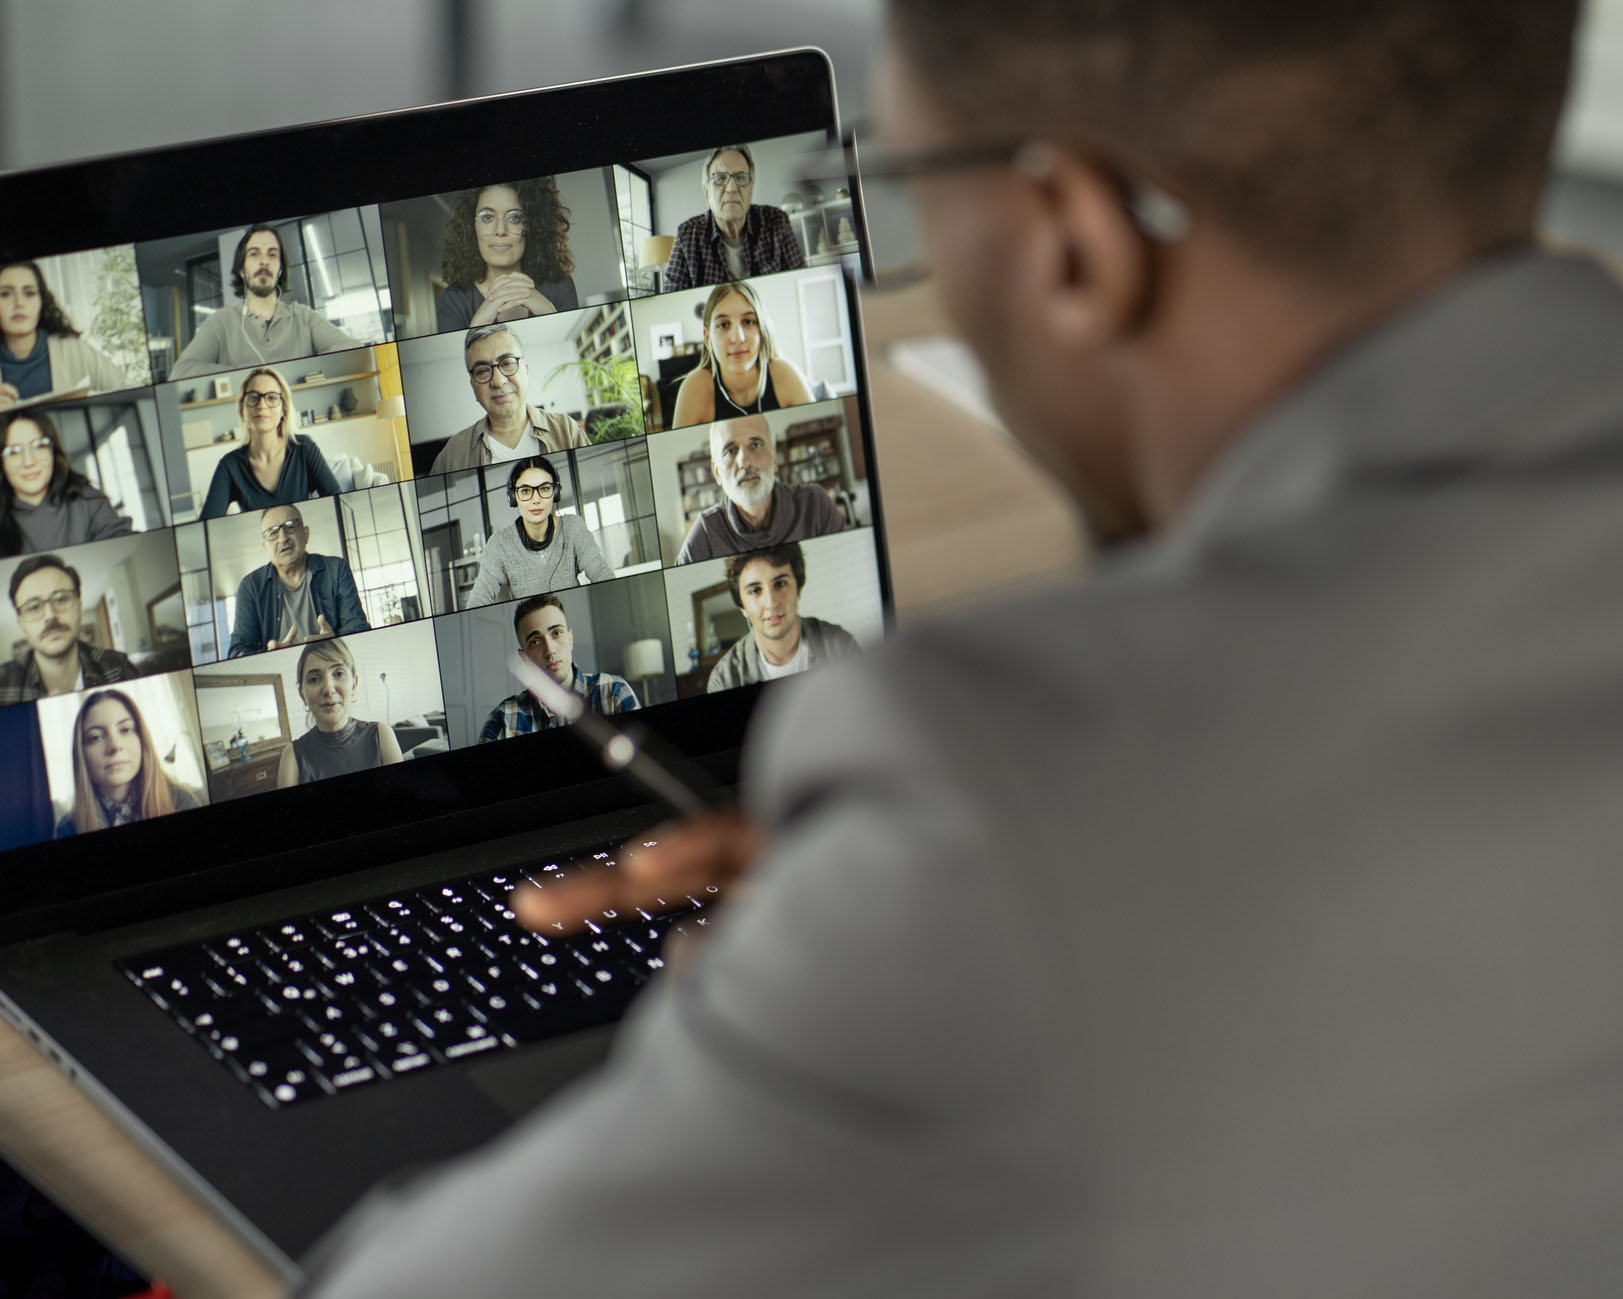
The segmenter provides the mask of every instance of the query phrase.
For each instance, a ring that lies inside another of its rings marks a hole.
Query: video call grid
[[[165,457],[174,451],[173,445],[166,445],[171,440],[163,417],[160,413],[159,424],[158,445],[147,450],[159,472],[161,482],[166,486],[172,484],[169,467]],[[147,386],[135,385],[98,394],[97,405],[107,405],[109,398],[122,398],[131,403],[138,403],[144,393],[156,401],[159,391],[165,385],[160,383]],[[644,373],[648,367],[643,358],[643,351],[647,346],[647,340],[641,336],[634,324],[625,330],[629,335],[624,341],[625,350],[618,355],[628,355],[639,376]],[[420,611],[417,617],[428,620],[430,627],[441,620],[458,616],[450,611],[441,612],[430,607],[424,593],[419,590]],[[398,418],[404,424],[409,445],[414,447],[418,444],[411,434],[411,420],[409,397],[402,391],[397,394],[400,398],[400,404],[404,409]],[[385,317],[383,329],[384,338],[368,344],[376,353],[387,349],[392,352],[394,345],[387,340],[392,336],[394,322],[391,315]],[[303,365],[329,353],[316,351],[287,360],[274,362],[277,367]],[[415,479],[420,487],[424,476],[416,475],[410,464],[402,465],[397,481],[407,483]],[[649,442],[666,434],[674,434],[680,431],[680,427],[671,427],[649,435],[646,431],[640,439],[629,439],[628,443],[640,440],[645,447]],[[650,294],[639,286],[627,289],[628,293],[640,291],[644,294],[630,305],[634,311],[637,304],[661,296],[656,280],[655,292]],[[672,644],[671,632],[672,614],[667,603],[664,633],[666,645]],[[848,421],[847,433],[860,448],[860,430]],[[355,488],[350,492],[342,492],[331,498],[334,502],[342,501],[345,496],[356,495],[368,489]],[[172,385],[184,382],[197,382],[208,379],[208,375],[197,375],[173,381]],[[665,549],[662,545],[659,566],[661,570],[670,566],[670,558],[662,553]],[[162,513],[163,523],[169,526],[175,515],[166,508]],[[222,395],[203,399],[207,401],[230,401],[230,390]],[[205,560],[203,571],[206,575],[209,569],[208,558],[210,552],[205,538],[204,545]],[[601,310],[603,303],[580,309],[583,314]],[[421,518],[412,521],[407,513],[408,527],[414,522],[418,530],[420,547]],[[177,572],[181,570],[181,558],[177,547],[174,567]],[[198,706],[194,687],[190,706],[195,713]],[[167,506],[166,493],[159,491],[160,500]],[[236,661],[247,664],[256,656],[250,656]],[[623,211],[627,205],[622,197],[618,205]],[[42,406],[43,411],[57,409],[53,406]],[[198,663],[190,666],[197,670],[204,665]],[[210,581],[210,590],[217,600],[218,593],[212,591],[212,581]],[[616,168],[616,172],[627,174],[626,169]],[[668,669],[674,673],[675,664],[668,664]],[[171,539],[178,535],[178,531],[171,531]],[[162,527],[149,529],[149,531],[163,531]],[[376,404],[381,405],[383,400],[380,394]],[[181,527],[192,526],[201,527],[205,525],[182,525]],[[616,229],[615,234],[617,241],[620,233]],[[219,374],[227,371],[219,370],[213,373]],[[377,371],[381,371],[384,367],[380,364]],[[110,253],[118,250],[101,250]],[[452,475],[440,475],[448,479]],[[631,579],[619,578],[620,582]],[[193,400],[197,400],[194,389]],[[146,308],[143,302],[143,316]],[[394,296],[391,288],[391,301]]]

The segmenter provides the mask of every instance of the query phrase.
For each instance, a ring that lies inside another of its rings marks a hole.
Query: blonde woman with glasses
[[[245,378],[238,406],[245,444],[226,454],[217,465],[201,511],[202,519],[224,516],[233,502],[246,512],[297,503],[319,495],[337,495],[340,487],[314,441],[299,437],[291,390],[276,369],[260,366]]]

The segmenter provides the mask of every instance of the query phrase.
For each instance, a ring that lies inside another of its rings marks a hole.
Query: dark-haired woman
[[[130,386],[126,374],[93,346],[83,341],[50,291],[37,264],[28,260],[0,265],[0,410],[69,385],[77,387],[87,382],[92,391],[114,390]]]
[[[571,274],[574,264],[568,249],[569,210],[561,205],[553,177],[497,184],[464,193],[445,229],[441,273],[447,284],[437,304],[437,329],[443,332],[574,309],[580,304]]]
[[[57,823],[57,838],[145,820],[199,806],[199,801],[190,791],[170,779],[163,769],[157,748],[134,700],[120,689],[95,690],[85,698],[75,719],[73,735],[74,802],[72,810]]]
[[[615,576],[586,523],[576,513],[558,514],[554,508],[561,498],[561,481],[556,469],[545,457],[533,456],[512,462],[508,477],[508,500],[519,512],[510,527],[497,527],[483,548],[478,575],[466,601],[469,608],[497,600],[505,587],[515,599],[576,585],[580,575],[591,581],[609,581]]]
[[[132,532],[131,520],[118,514],[107,497],[70,465],[52,421],[43,410],[27,409],[0,416],[0,557],[54,550]]]

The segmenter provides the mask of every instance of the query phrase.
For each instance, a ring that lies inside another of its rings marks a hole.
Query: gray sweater
[[[778,481],[773,488],[771,514],[766,528],[758,532],[748,530],[735,505],[729,499],[699,512],[674,562],[682,564],[775,546],[843,530],[846,520],[825,489],[815,484],[786,484]]]
[[[479,572],[468,600],[468,608],[498,600],[505,585],[513,599],[540,594],[576,585],[577,573],[583,573],[591,581],[611,580],[614,576],[585,523],[576,515],[557,515],[553,541],[542,551],[530,551],[519,536],[520,520],[493,533],[484,549]]]
[[[762,656],[753,632],[746,632],[713,666],[707,682],[707,692],[715,692],[763,681]],[[800,616],[800,632],[808,651],[808,669],[833,660],[854,656],[860,652],[861,646],[850,633],[838,625],[807,616]]]
[[[362,342],[349,336],[309,307],[281,298],[270,321],[261,320],[237,304],[215,310],[196,332],[169,373],[169,380],[188,378],[218,371],[309,357],[321,353],[363,346]]]
[[[91,541],[130,534],[132,530],[131,519],[118,514],[105,495],[91,487],[82,495],[70,496],[55,504],[46,499],[36,506],[28,506],[14,499],[12,506],[23,543],[22,553],[29,554],[60,549]]]

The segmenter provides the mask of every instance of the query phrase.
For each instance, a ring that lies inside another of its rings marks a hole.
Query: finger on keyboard
[[[764,841],[760,831],[738,812],[715,813],[663,826],[624,848],[613,867],[551,874],[542,883],[523,885],[513,891],[509,904],[520,922],[537,932],[573,933],[609,912],[625,915],[637,909],[658,912],[708,903],[734,885],[757,857]]]

